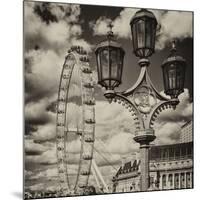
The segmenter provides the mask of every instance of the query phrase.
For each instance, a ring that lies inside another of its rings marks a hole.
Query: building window
[[[190,188],[191,186],[191,180],[190,173],[188,171],[186,174],[186,188]]]
[[[181,188],[185,188],[185,174],[183,173],[181,173],[181,181],[180,179],[181,183]]]
[[[173,160],[175,156],[174,153],[175,155],[174,150],[174,148],[170,148],[169,151],[169,158]]]
[[[170,187],[170,189],[173,185],[173,179],[171,178],[173,178],[172,175],[173,174],[169,174],[168,178]]]
[[[166,177],[165,173],[162,177],[162,186],[163,188],[166,187]]]
[[[175,150],[175,159],[179,159],[180,157],[180,150],[181,149],[177,148]]]
[[[174,186],[176,187],[174,187],[175,189],[179,188],[179,174],[175,174]]]
[[[161,149],[161,160],[165,160],[168,159],[168,150],[167,149],[163,149],[162,151]]]

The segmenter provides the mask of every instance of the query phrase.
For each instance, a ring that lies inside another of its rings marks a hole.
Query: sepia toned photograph
[[[87,5],[63,3],[32,1],[24,0],[23,6],[24,84],[24,199],[33,199],[95,195],[125,193],[143,192],[188,189],[193,189],[193,52],[193,11],[163,10],[152,8],[141,8]]]

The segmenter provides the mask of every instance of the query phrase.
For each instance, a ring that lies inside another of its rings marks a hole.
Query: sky
[[[118,89],[118,91],[127,89],[133,85],[137,79],[140,68],[137,64],[138,60],[133,53],[129,23],[131,18],[138,9],[136,8],[127,8],[83,5],[33,2],[24,1],[24,49],[25,105],[25,132],[24,136],[25,142],[25,186],[27,190],[39,191],[45,189],[53,190],[57,188],[56,147],[55,148],[56,124],[56,115],[55,104],[57,97],[59,81],[63,63],[68,49],[73,45],[79,45],[84,47],[88,52],[90,59],[90,66],[96,75],[96,63],[94,51],[96,45],[105,38],[107,30],[106,23],[111,19],[114,25],[113,31],[117,39],[122,45],[126,53],[122,80],[122,84]],[[156,52],[150,59],[151,65],[149,68],[149,73],[153,83],[159,92],[163,93],[163,82],[162,78],[161,65],[164,59],[169,55],[170,43],[173,39],[177,39],[177,51],[187,60],[186,76],[184,93],[179,96],[180,102],[175,111],[168,110],[163,112],[156,121],[154,126],[156,137],[155,144],[172,144],[178,141],[181,126],[187,121],[192,119],[193,97],[193,30],[192,13],[188,12],[157,10],[151,10],[156,16],[160,28],[157,33],[156,46]],[[109,183],[112,177],[121,164],[123,158],[129,159],[133,158],[134,152],[138,151],[138,145],[133,140],[135,127],[129,114],[124,108],[117,104],[110,104],[104,99],[101,87],[95,85],[95,92],[96,102],[95,111],[96,119],[95,138],[96,136],[95,147],[97,150],[94,155],[97,164],[107,183]],[[72,138],[69,145],[75,156],[70,163],[70,173],[74,174],[77,167],[79,147],[80,145],[78,138]],[[69,112],[71,122],[76,121],[78,112],[80,108],[71,101],[70,109],[76,112]],[[92,176],[89,182],[95,184]]]

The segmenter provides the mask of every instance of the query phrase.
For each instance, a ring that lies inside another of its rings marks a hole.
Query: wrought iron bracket
[[[177,104],[179,103],[179,102],[178,98],[174,99],[171,99],[164,96],[158,92],[151,81],[150,77],[149,77],[147,69],[149,65],[150,64],[148,59],[141,59],[138,63],[141,68],[140,74],[135,84],[130,88],[125,91],[121,92],[116,92],[113,90],[107,90],[104,94],[104,95],[108,100],[110,102],[117,102],[122,105],[131,112],[131,114],[133,117],[136,130],[147,130],[152,129],[155,121],[160,112],[166,109],[172,108],[175,109]]]

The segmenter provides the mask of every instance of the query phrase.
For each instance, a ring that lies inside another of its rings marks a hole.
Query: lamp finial
[[[112,29],[113,27],[112,21],[110,20],[107,26],[109,29],[109,31],[107,33],[107,37],[110,38],[114,36]]]
[[[177,48],[176,50],[176,40],[173,40],[172,42],[172,46],[171,50],[172,52],[176,52]]]

